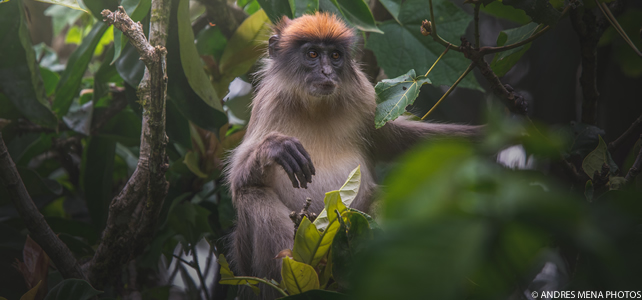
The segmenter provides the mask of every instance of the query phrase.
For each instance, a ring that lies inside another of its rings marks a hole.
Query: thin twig
[[[632,166],[627,173],[626,177],[625,178],[625,182],[629,183],[630,182],[639,174],[642,169],[642,147],[641,147]],[[642,134],[641,137],[639,138],[642,138]]]
[[[608,147],[609,151],[611,151],[618,148],[630,135],[638,131],[638,130],[641,124],[642,126],[642,115],[640,115],[631,125],[624,133],[615,140],[610,143],[609,143]]]
[[[472,62],[464,72],[457,80],[446,92],[437,102],[420,120],[424,120],[442,101],[442,100],[446,98],[469,72],[474,68],[475,64],[473,63]]]
[[[446,48],[433,64],[429,70],[428,70],[424,76],[427,77],[432,70],[435,66],[445,54],[449,51],[450,47],[450,45],[449,44]]]
[[[445,40],[437,34],[436,21],[434,17],[433,7],[432,2],[432,0],[429,0],[429,4],[431,19],[430,23],[425,21],[422,24],[422,30],[427,30],[430,34],[434,40],[443,45],[449,47],[453,50],[458,51],[456,52],[461,52],[461,51],[458,46],[454,45],[451,43]],[[430,28],[425,28],[428,27]]]
[[[2,134],[0,131],[0,181],[6,188],[9,194],[9,197],[25,224],[25,225],[34,241],[39,244],[52,260],[64,278],[71,278],[86,279],[85,275],[73,254],[70,250],[58,237],[49,226],[31,198],[26,188],[2,138]]]
[[[479,49],[480,45],[479,23],[479,14],[480,10],[481,2],[475,2],[474,5],[474,33],[475,43],[474,45],[475,49]]]
[[[194,261],[194,265],[198,275],[199,279],[201,282],[201,289],[202,289],[205,296],[205,299],[211,299],[209,296],[209,292],[207,289],[206,283],[199,263],[197,254],[196,245],[192,244],[191,243],[192,256],[193,254]]]
[[[618,33],[625,41],[634,51],[639,57],[642,57],[642,52],[640,52],[626,33],[617,20],[611,12],[606,3],[601,3],[597,0],[595,0],[597,5],[610,23]]]

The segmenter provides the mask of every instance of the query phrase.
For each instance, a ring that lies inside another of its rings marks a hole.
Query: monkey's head
[[[276,72],[283,79],[299,85],[297,89],[302,90],[311,96],[319,97],[334,95],[345,81],[354,76],[355,66],[350,57],[351,51],[355,41],[355,34],[346,24],[334,15],[327,13],[318,13],[314,15],[307,15],[291,20],[285,17],[275,26],[274,33],[269,40],[269,56],[273,60],[272,71]]]

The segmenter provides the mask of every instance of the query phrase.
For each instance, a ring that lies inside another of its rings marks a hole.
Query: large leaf
[[[319,0],[294,0],[295,8],[294,15],[295,17],[299,17],[305,14],[312,14],[319,9]]]
[[[378,33],[382,34],[383,32],[377,27],[373,16],[369,8],[367,3],[362,0],[330,0],[332,4],[334,4],[341,13],[345,19],[346,19],[354,26],[358,29],[362,31]]]
[[[219,68],[220,73],[230,81],[236,77],[240,76],[248,72],[255,63],[258,58],[265,53],[266,42],[269,36],[269,22],[267,14],[262,9],[244,20],[227,43],[226,47],[220,59]]]
[[[151,0],[123,0],[121,3],[126,12],[134,22],[140,21],[148,14],[151,7]],[[126,44],[127,44],[128,38],[123,35],[122,31],[118,30],[114,30],[114,43],[115,53],[111,61],[112,65],[119,57]]]
[[[206,75],[194,42],[194,36],[190,21],[189,4],[189,0],[180,0],[177,14],[178,32],[178,36],[180,47],[180,57],[183,70],[189,84],[193,91],[206,103],[210,106],[222,112],[223,110],[220,100],[213,87],[208,76]]]
[[[89,13],[89,11],[84,5],[81,1],[75,0],[37,0],[37,1],[45,3],[60,5],[76,10]]]
[[[315,269],[310,265],[296,261],[286,256],[283,260],[281,273],[283,281],[283,284],[289,293],[289,294],[294,295],[315,289],[319,289],[319,280]]]
[[[379,27],[385,34],[371,34],[367,42],[367,48],[372,50],[375,54],[378,64],[382,67],[389,78],[394,78],[402,75],[413,69],[420,74],[425,74],[445,49],[442,45],[436,42],[430,37],[423,36],[419,29],[423,20],[430,16],[429,7],[424,0],[407,0],[401,6],[398,19],[401,24],[393,20],[382,23]],[[434,1],[434,13],[437,19],[436,23],[440,36],[452,43],[457,44],[471,21],[472,17],[463,11],[454,4],[446,0]],[[432,84],[450,86],[457,80],[470,63],[461,53],[450,51],[437,64],[431,72]],[[466,76],[458,86],[473,89],[482,90],[474,76]]]
[[[105,8],[111,11],[115,11],[119,5],[119,1],[115,0],[89,0],[87,1],[83,1],[83,4],[85,4],[94,17],[98,20],[103,20],[101,13]]]
[[[206,235],[212,234],[212,230],[208,221],[208,216],[210,215],[210,211],[196,204],[187,202],[174,206],[170,212],[168,222],[170,228],[183,237],[182,244],[187,248],[191,245],[195,245]]]
[[[220,254],[218,258],[218,263],[220,266],[220,274],[221,278],[219,282],[222,284],[239,285],[243,285],[248,284],[252,285],[256,285],[260,282],[255,280],[249,279],[238,279],[234,278],[235,276],[231,270],[227,261],[223,254]]]
[[[548,1],[536,0],[503,0],[503,4],[512,6],[518,9],[524,10],[526,14],[532,18],[533,22],[538,23],[542,23],[548,25],[555,25],[558,21],[561,16],[561,12],[557,11]]]
[[[17,168],[21,178],[30,195],[32,198],[37,196],[44,195],[58,195],[62,194],[63,189],[61,185],[56,181],[45,177],[41,177],[38,173],[31,169],[22,166],[18,166]],[[0,199],[9,199],[9,194],[4,185],[0,185]]]
[[[500,52],[495,55],[491,64],[492,69],[498,77],[504,76],[519,60],[522,56],[530,47],[532,43],[526,43],[528,44],[506,51]],[[511,45],[522,41],[528,38],[534,34],[539,24],[532,22],[528,24],[517,28],[501,31],[497,39],[497,46]]]
[[[293,10],[292,6],[295,4],[287,0],[258,0],[258,2],[269,18],[272,23],[275,24],[281,20],[282,16],[286,16],[291,19],[293,16]]]
[[[71,299],[78,300],[87,300],[92,298],[103,292],[94,289],[89,283],[83,280],[77,279],[66,279],[55,286],[51,289],[45,298],[45,300],[67,300]]]
[[[592,179],[595,173],[596,172],[600,173],[604,164],[610,167],[611,174],[613,174],[618,170],[617,166],[613,161],[609,152],[606,144],[602,138],[599,136],[599,143],[597,147],[585,157],[582,163],[582,168],[587,175]]]
[[[112,199],[112,176],[114,162],[116,143],[109,139],[99,136],[95,136],[90,139],[85,151],[83,159],[82,176],[82,185],[91,221],[95,228],[102,229],[106,223],[109,205]]]
[[[398,22],[399,22],[398,18],[401,7],[403,1],[401,0],[381,0],[379,1],[393,17]]]
[[[167,44],[167,68],[169,76],[168,87],[168,95],[169,101],[174,103],[179,112],[187,119],[202,128],[216,133],[220,127],[227,123],[227,118],[224,112],[214,108],[208,104],[192,89],[183,69],[181,61],[179,36],[177,18],[179,0],[174,0],[172,3],[169,33]]]
[[[338,190],[343,203],[346,207],[350,207],[351,203],[356,197],[358,193],[360,185],[361,179],[360,165],[348,174],[348,178],[341,188]],[[329,223],[328,212],[325,208],[318,216],[313,223],[318,230],[322,231],[326,229]]]
[[[95,49],[103,35],[110,26],[106,23],[99,21],[93,27],[89,34],[83,40],[81,44],[70,56],[65,70],[62,74],[56,90],[56,96],[53,103],[53,111],[60,117],[64,116],[68,111],[73,99],[77,96],[80,88],[83,76],[92,57]]]
[[[50,109],[45,97],[45,90],[31,42],[28,28],[22,6],[22,2],[14,1],[1,4],[3,9],[0,9],[0,57],[4,58],[0,60],[0,93],[4,94],[23,115],[36,124],[51,128],[57,127],[57,119]]]
[[[406,110],[407,106],[412,104],[419,94],[421,85],[431,83],[430,79],[422,75],[416,76],[414,68],[406,74],[393,79],[385,79],[375,85],[375,90],[377,94],[377,100],[378,104],[376,109],[375,120],[375,127],[379,128],[383,126],[388,122],[394,120],[403,114]]]
[[[347,207],[342,203],[339,191],[327,192],[324,200],[325,206],[325,210],[328,211],[328,223],[327,228],[323,231],[319,231],[315,225],[310,222],[307,218],[304,218],[300,224],[295,236],[293,251],[293,258],[297,261],[305,263],[315,267],[320,262],[330,249],[332,241],[338,230],[340,225],[338,219],[337,212],[340,214],[347,210]]]

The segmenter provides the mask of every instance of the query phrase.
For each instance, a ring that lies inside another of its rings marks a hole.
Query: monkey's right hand
[[[299,188],[299,182],[301,187],[307,188],[307,183],[311,183],[312,175],[315,175],[315,169],[308,153],[298,139],[296,138],[276,133],[272,133],[266,137],[261,146],[266,148],[264,148],[268,160],[273,161],[281,165],[290,179],[294,188]]]

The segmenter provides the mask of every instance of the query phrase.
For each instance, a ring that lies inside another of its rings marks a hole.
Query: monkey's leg
[[[235,204],[238,214],[238,221],[232,237],[232,259],[237,275],[247,275],[270,279],[281,280],[280,272],[282,260],[273,258],[282,250],[292,248],[294,227],[289,217],[290,210],[283,204],[273,190],[267,187],[261,188],[242,188],[235,197]],[[260,299],[275,299],[279,294],[270,287],[262,285]]]

